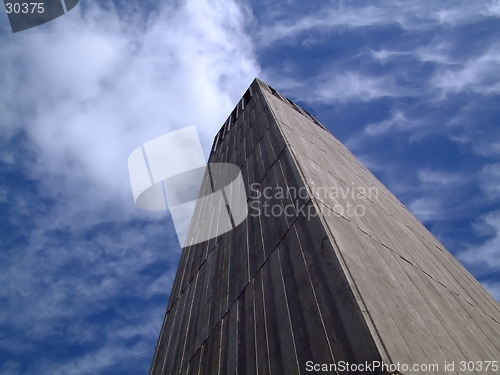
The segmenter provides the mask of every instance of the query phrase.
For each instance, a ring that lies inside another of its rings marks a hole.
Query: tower
[[[240,168],[248,197],[248,216],[242,223],[220,236],[184,248],[154,358],[150,374],[250,374],[349,373],[497,373],[500,359],[500,305],[402,203],[379,181],[314,117],[261,81],[255,79],[215,138],[208,163],[232,163]],[[197,220],[210,220],[211,209],[200,209],[193,219],[191,229],[196,230]]]

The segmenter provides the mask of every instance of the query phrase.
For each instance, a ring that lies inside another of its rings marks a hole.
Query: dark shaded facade
[[[288,374],[311,373],[312,364],[343,365],[376,363],[418,365],[439,364],[428,371],[411,369],[411,373],[497,373],[491,365],[488,370],[461,371],[460,361],[500,361],[500,305],[402,203],[361,164],[341,143],[312,116],[261,81],[255,80],[215,138],[209,162],[232,163],[241,168],[248,196],[249,214],[247,220],[222,236],[184,248],[150,374]],[[196,227],[196,220],[209,220],[213,212],[202,210],[204,217],[193,217],[192,229]],[[364,373],[393,373],[379,368],[369,368]],[[443,366],[454,362],[454,371]],[[352,366],[346,373],[359,373]]]

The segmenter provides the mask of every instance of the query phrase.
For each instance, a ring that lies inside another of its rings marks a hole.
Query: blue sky
[[[175,129],[196,124],[207,154],[212,138],[254,77],[258,76],[317,116],[454,254],[500,300],[500,1],[491,1],[307,1],[272,1],[238,2],[226,0],[98,2],[84,0],[68,14],[39,28],[11,35],[5,13],[0,18],[0,375],[37,374],[144,374],[148,372],[181,251],[169,214],[140,211],[135,207],[128,179],[127,156],[140,144]]]

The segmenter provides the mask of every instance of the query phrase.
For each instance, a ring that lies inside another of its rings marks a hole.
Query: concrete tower
[[[402,203],[314,117],[261,81],[255,79],[214,140],[209,163],[233,163],[241,169],[248,198],[248,216],[240,225],[218,237],[184,248],[151,369],[150,375],[183,374],[282,374],[327,373],[425,373],[496,374],[500,366],[500,305]],[[199,221],[210,222],[213,209],[200,209],[190,228],[195,231]]]

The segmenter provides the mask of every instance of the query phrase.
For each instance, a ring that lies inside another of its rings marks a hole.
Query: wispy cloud
[[[148,348],[141,342],[131,346],[130,348],[125,348],[113,342],[100,348],[94,352],[87,353],[75,361],[55,365],[47,362],[43,367],[41,371],[57,375],[67,375],[87,374],[100,373],[113,366],[122,370],[131,370],[122,365],[126,362],[133,363],[140,360],[146,354],[148,354]],[[144,371],[146,369],[140,369]]]
[[[484,227],[481,231],[493,233],[494,234],[481,245],[476,247],[469,246],[469,249],[458,254],[458,258],[467,265],[480,274],[485,274],[497,272],[500,270],[500,211],[494,211],[487,214],[483,217],[479,226]]]
[[[442,96],[449,94],[454,94],[465,91],[471,91],[487,95],[500,93],[500,78],[497,73],[500,69],[500,44],[495,44],[482,54],[478,56],[473,56],[462,64],[455,68],[440,69],[436,74],[432,81],[433,86],[440,91]],[[439,60],[435,56],[434,60]]]
[[[384,49],[380,49],[382,50],[374,51],[370,51],[370,52],[374,59],[375,59],[381,63],[381,64],[385,64],[389,61],[396,58],[404,56],[408,56],[412,54],[408,52],[394,51],[392,51]]]
[[[345,2],[339,1],[331,2],[326,5],[322,3],[317,7],[318,11],[305,14],[299,12],[295,13],[293,18],[283,17],[283,11],[275,16],[286,19],[262,28],[259,34],[260,43],[267,45],[277,41],[290,42],[300,35],[311,30],[321,31],[339,29],[348,29],[368,27],[380,25],[394,25],[406,30],[427,30],[440,25],[456,25],[473,22],[485,17],[498,17],[498,5],[496,1],[486,2],[450,3],[442,4],[430,1],[411,2],[398,0],[371,2],[369,6],[361,2]],[[290,10],[294,9],[293,5]]]
[[[417,48],[415,50],[412,54],[421,62],[429,62],[448,65],[453,64],[458,64],[458,61],[453,60],[450,55],[451,54],[452,44],[447,41],[439,41],[436,43],[432,43],[428,45]]]
[[[482,281],[482,285],[499,301],[500,301],[500,282]]]
[[[422,188],[424,189],[433,190],[441,188],[442,189],[447,189],[451,187],[456,187],[470,180],[468,177],[457,173],[446,172],[433,170],[422,170],[422,169],[418,171],[418,175],[419,179],[422,183]]]
[[[483,156],[488,157],[496,157],[500,155],[500,140],[493,139],[483,139],[473,145],[473,148],[476,153]]]
[[[414,191],[417,192],[420,197],[414,199],[408,204],[408,208],[423,222],[427,222],[439,220],[449,220],[454,214],[456,217],[458,211],[463,211],[463,205],[457,205],[455,201],[450,201],[450,191],[459,191],[463,186],[471,181],[470,176],[451,172],[425,169],[421,169],[416,172],[421,185],[414,187]]]
[[[311,15],[306,15],[293,20],[289,20],[275,23],[271,26],[265,27],[259,32],[260,42],[266,45],[276,41],[286,39],[290,40],[304,32],[312,30],[325,29],[329,29],[341,27],[360,27],[380,24],[395,23],[397,22],[389,13],[387,9],[371,6],[361,8],[357,7],[333,6],[324,7],[321,11]]]
[[[301,54],[319,53],[319,48],[337,39],[357,41],[361,35],[370,35],[379,29],[392,35],[402,32],[400,37],[419,34],[419,40],[409,39],[403,44],[397,38],[391,39],[366,38],[364,42],[347,49],[343,44],[335,45],[339,50],[335,54],[335,59],[324,62],[324,66],[313,76],[308,75],[302,86],[291,83],[289,78],[281,77],[283,71],[278,69],[272,77],[273,81],[279,81],[282,88],[289,89],[288,93],[314,105],[329,103],[364,102],[387,98],[396,99],[412,98],[432,104],[446,100],[448,95],[464,92],[471,92],[487,95],[498,94],[500,89],[498,75],[500,57],[498,45],[495,41],[484,40],[467,54],[457,52],[464,43],[463,37],[457,36],[457,29],[483,21],[487,22],[498,17],[495,10],[499,5],[495,2],[477,2],[440,4],[428,1],[418,2],[388,1],[372,3],[368,5],[356,2],[335,2],[304,10],[292,2],[288,8],[275,6],[280,10],[267,17],[258,28],[257,45],[265,52],[270,45],[291,44],[302,50]],[[398,59],[405,62],[396,63]],[[393,31],[399,27],[401,31]]]
[[[399,87],[394,83],[393,78],[388,76],[384,77],[374,77],[365,75],[355,72],[347,72],[334,75],[328,78],[324,77],[321,79],[322,83],[318,84],[314,93],[310,100],[324,103],[327,102],[341,102],[350,101],[354,99],[360,101],[367,101],[378,98],[385,97],[400,97],[410,95],[406,89]]]
[[[438,199],[419,198],[412,201],[409,205],[410,210],[417,218],[423,222],[427,222],[442,218],[443,214],[442,210],[441,203]]]
[[[402,130],[408,131],[412,128],[419,125],[419,121],[409,120],[407,119],[404,113],[400,111],[397,111],[392,114],[390,118],[374,124],[368,124],[364,130],[367,134],[372,136],[377,135],[383,134],[389,131]]]
[[[482,169],[480,173],[481,187],[486,195],[490,199],[500,199],[500,163],[495,164],[491,164],[485,165]]]
[[[498,1],[493,0],[487,5],[485,10],[483,11],[485,15],[490,16],[496,17],[500,18],[500,2],[497,0]]]

